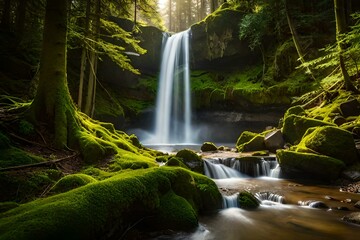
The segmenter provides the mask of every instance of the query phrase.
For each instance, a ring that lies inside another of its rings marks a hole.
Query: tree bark
[[[355,92],[357,93],[358,91],[354,86],[351,81],[350,77],[346,68],[344,59],[343,54],[342,56],[344,50],[346,47],[341,41],[342,39],[341,34],[343,34],[347,32],[347,28],[345,10],[345,1],[343,0],[334,0],[334,5],[336,24],[336,35],[339,52],[339,61],[340,67],[344,80],[344,85],[346,90]]]
[[[83,88],[85,74],[87,62],[87,47],[85,43],[84,42],[82,49],[81,63],[80,72],[79,88],[78,93],[78,107],[81,111],[82,110]],[[90,0],[87,0],[86,5],[86,13],[85,22],[84,37],[87,38],[88,36],[89,31],[90,15],[90,4],[91,4]]]
[[[74,105],[71,99],[67,83],[67,69],[66,65],[67,47],[67,15],[68,1],[51,0],[47,0],[43,36],[42,52],[40,62],[40,68],[39,83],[36,95],[32,104],[31,103],[29,114],[31,119],[36,123],[45,124],[49,132],[53,134],[53,144],[58,147],[64,147],[68,145],[68,140],[73,135],[77,125],[75,125],[75,110]]]

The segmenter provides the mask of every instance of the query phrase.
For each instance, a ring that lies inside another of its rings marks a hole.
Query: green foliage
[[[87,184],[97,182],[97,180],[90,176],[85,174],[71,174],[73,175],[68,175],[62,178],[52,187],[51,192],[56,193],[61,193],[66,192],[79,187],[87,185]]]
[[[107,233],[116,227],[120,233],[125,232],[129,225],[160,212],[153,221],[165,223],[160,228],[166,229],[178,226],[183,229],[194,226],[197,221],[197,211],[210,210],[215,210],[221,200],[221,196],[214,182],[206,177],[178,168],[161,167],[135,171],[119,174],[111,178],[93,183],[61,194],[27,203],[0,215],[0,239],[15,239],[19,240],[24,239],[30,240],[35,239],[95,239]],[[187,189],[185,196],[181,189]],[[164,219],[171,220],[168,224]]]
[[[259,200],[257,200],[255,196],[252,193],[245,191],[241,192],[240,192],[238,196],[239,207],[245,209],[254,209],[260,206]]]

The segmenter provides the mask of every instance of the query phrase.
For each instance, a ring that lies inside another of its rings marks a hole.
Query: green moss
[[[172,166],[181,167],[186,169],[190,169],[187,167],[188,166],[184,164],[182,160],[182,158],[174,157],[170,157],[168,161],[167,161],[165,165],[168,166]]]
[[[261,150],[263,151],[257,151],[252,153],[252,156],[268,156],[269,155],[269,151],[265,150]]]
[[[258,134],[249,141],[243,144],[239,145],[237,145],[237,150],[240,152],[242,152],[257,151],[266,149],[264,141],[264,136]]]
[[[18,148],[14,147],[10,147],[6,149],[0,149],[0,168],[4,168],[9,167],[23,165],[42,162],[47,161],[43,158],[26,152]]]
[[[158,165],[155,160],[155,159],[150,156],[146,156],[138,154],[123,150],[119,149],[117,154],[113,157],[110,166],[110,170],[113,171],[117,171],[127,169],[137,169],[153,167],[158,166]]]
[[[300,147],[305,146],[321,154],[335,158],[343,161],[346,165],[350,165],[358,160],[357,152],[352,134],[349,132],[336,127],[328,126],[315,128],[303,138],[300,143]]]
[[[302,173],[305,175],[311,175],[312,178],[319,179],[333,180],[337,178],[342,170],[346,167],[343,162],[337,159],[330,157],[322,155],[309,153],[304,153],[286,150],[277,150],[277,156],[278,160],[283,172],[295,172]]]
[[[236,146],[241,145],[248,142],[258,134],[256,133],[254,133],[249,131],[246,131],[242,132],[236,143]]]
[[[2,213],[17,207],[19,206],[19,204],[15,202],[0,202],[0,213]]]
[[[112,88],[105,86],[106,88],[106,92],[103,88],[99,88],[96,92],[96,100],[95,105],[96,103],[95,112],[95,116],[100,117],[107,116],[118,117],[116,118],[124,117],[124,110],[119,100],[118,100],[121,95],[118,93]]]
[[[295,144],[299,143],[301,139],[307,130],[312,127],[323,126],[330,125],[328,126],[333,126],[334,124],[314,119],[308,118],[303,116],[299,116],[292,114],[284,118],[284,122],[282,130],[283,135],[286,141],[291,144]]]
[[[59,193],[66,192],[73,189],[83,186],[87,185],[87,184],[96,182],[97,180],[90,176],[85,174],[71,174],[73,175],[68,175],[62,178],[52,187],[51,192],[55,193]]]
[[[81,171],[81,173],[91,176],[96,179],[99,180],[103,180],[107,178],[111,177],[115,174],[114,173],[105,171],[101,169],[91,166]]]
[[[245,191],[241,192],[240,192],[238,196],[239,207],[245,209],[254,209],[260,206],[259,202],[255,197],[254,195],[249,192]]]
[[[162,227],[166,226],[171,229],[176,230],[190,230],[198,226],[197,215],[195,211],[186,199],[177,195],[173,191],[169,191],[169,192],[161,197],[160,202],[160,209],[158,218],[160,221],[154,226],[161,226]]]
[[[17,240],[25,239],[29,240],[34,239],[96,239],[105,235],[116,227],[120,235],[127,230],[128,226],[142,219],[152,216],[156,213],[162,212],[157,221],[164,222],[163,217],[173,220],[171,226],[177,225],[186,228],[195,223],[197,208],[200,212],[205,209],[203,203],[215,198],[221,194],[217,191],[212,192],[211,198],[205,199],[201,193],[210,188],[216,188],[215,182],[204,177],[179,168],[171,168],[163,167],[143,170],[138,170],[120,174],[108,179],[84,186],[61,194],[27,203],[0,215],[0,239]],[[188,190],[186,196],[177,191],[183,188]],[[167,202],[171,206],[162,206]],[[164,225],[164,230],[171,225]],[[183,179],[190,179],[193,181],[187,181]],[[181,188],[175,184],[183,185]],[[212,205],[212,210],[217,206]],[[170,212],[173,208],[177,211]],[[207,189],[202,185],[208,185]],[[176,202],[180,206],[174,206]],[[187,212],[183,216],[183,211]],[[195,209],[191,203],[195,205]]]
[[[201,173],[203,173],[204,168],[204,164],[201,158],[197,153],[192,150],[188,149],[183,149],[179,151],[178,151],[176,155],[176,157],[180,158],[182,159],[184,164],[192,170]]]
[[[21,135],[29,136],[33,135],[35,132],[35,130],[33,124],[31,124],[31,123],[27,121],[22,119],[22,120],[19,121],[18,125],[18,129],[19,133],[23,134]]]

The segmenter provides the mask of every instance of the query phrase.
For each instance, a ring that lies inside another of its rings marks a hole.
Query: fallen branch
[[[0,172],[10,171],[23,169],[37,167],[42,167],[55,164],[59,162],[71,159],[79,155],[79,153],[78,153],[73,154],[73,155],[58,159],[46,161],[47,162],[42,162],[38,163],[30,164],[23,165],[10,167],[4,168],[0,168]]]

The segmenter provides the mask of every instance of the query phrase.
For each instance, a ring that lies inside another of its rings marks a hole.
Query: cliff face
[[[238,24],[243,16],[240,12],[229,9],[224,9],[222,10],[218,10],[214,13],[208,16],[207,18],[191,27],[192,36],[191,41],[191,60],[193,69],[219,69],[219,70],[239,68],[257,61],[260,60],[260,54],[257,52],[251,51],[246,41],[239,40],[239,28]]]

